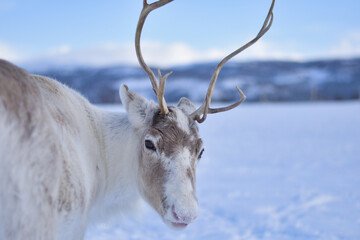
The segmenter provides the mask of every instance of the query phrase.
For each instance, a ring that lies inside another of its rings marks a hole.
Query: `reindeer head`
[[[211,97],[219,72],[227,61],[254,43],[266,33],[272,24],[273,16],[272,12],[275,0],[273,0],[269,12],[261,29],[255,38],[226,57],[219,63],[214,72],[203,104],[197,109],[188,99],[182,98],[177,105],[168,107],[164,98],[165,82],[170,73],[162,76],[159,69],[159,84],[151,69],[146,65],[141,53],[140,40],[142,29],[147,15],[152,11],[172,1],[173,0],[160,0],[151,4],[143,0],[143,7],[136,30],[135,43],[137,57],[140,64],[149,77],[158,100],[158,105],[129,90],[127,86],[123,85],[120,90],[121,99],[127,110],[130,121],[140,138],[139,183],[139,188],[142,195],[159,214],[168,225],[175,227],[185,227],[197,217],[198,204],[196,194],[195,180],[196,166],[204,150],[202,142],[198,134],[198,127],[196,122],[201,123],[206,119],[207,114],[227,111],[239,105],[245,100],[245,96],[237,86],[241,97],[239,101],[229,106],[221,108],[210,108]]]
[[[165,115],[155,103],[147,100],[139,95],[129,90],[124,84],[120,90],[121,99],[128,112],[129,119],[140,138],[139,149],[140,154],[139,161],[138,177],[139,181],[139,188],[142,195],[148,202],[160,215],[167,224],[174,227],[185,227],[197,217],[197,211],[198,205],[196,196],[195,179],[196,167],[203,151],[203,146],[202,141],[199,137],[197,123],[187,116],[195,109],[193,105],[189,100],[182,98],[176,106],[172,106],[168,108],[169,113]]]

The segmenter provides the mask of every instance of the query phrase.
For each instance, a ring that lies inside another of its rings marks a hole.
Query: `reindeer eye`
[[[204,150],[205,149],[202,149],[198,157],[199,160],[202,156],[204,151]]]
[[[145,147],[150,150],[155,151],[156,151],[156,148],[154,144],[151,140],[145,140]]]

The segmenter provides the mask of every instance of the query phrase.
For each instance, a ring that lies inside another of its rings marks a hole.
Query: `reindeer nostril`
[[[175,206],[173,204],[171,210],[173,218],[177,221],[186,223],[187,224],[193,222],[197,217],[197,216],[181,215],[180,216],[177,212],[176,214]]]
[[[172,206],[172,214],[175,219],[175,220],[179,221],[180,219],[176,212],[175,213],[175,208],[173,204]]]

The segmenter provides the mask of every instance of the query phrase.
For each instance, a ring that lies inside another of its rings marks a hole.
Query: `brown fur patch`
[[[59,196],[57,200],[57,208],[58,212],[63,212],[61,211],[70,212],[74,208],[78,208],[79,206],[84,209],[85,205],[85,187],[82,183],[80,179],[73,176],[78,176],[71,171],[71,168],[67,162],[63,160],[63,169],[61,179],[59,192]]]
[[[38,106],[43,104],[39,88],[36,83],[26,71],[4,60],[0,60],[0,104],[2,104],[7,114],[2,114],[8,116],[8,121],[14,121],[15,119],[22,123],[24,127],[24,137],[28,138],[32,133],[36,120],[36,115],[41,114],[42,108]]]
[[[174,154],[179,148],[188,147],[191,153],[191,155],[195,155],[200,150],[199,148],[202,143],[198,136],[198,128],[195,122],[189,118],[189,124],[190,134],[179,128],[176,121],[176,112],[172,110],[174,108],[169,106],[169,114],[167,115],[162,114],[160,110],[155,113],[153,119],[152,126],[153,130],[151,132],[156,135],[160,134],[161,139],[158,145],[160,151],[164,153],[168,157]]]
[[[156,161],[157,162],[148,161],[142,157],[142,153],[141,152],[139,168],[141,172],[143,183],[145,187],[143,190],[144,191],[144,195],[147,199],[153,206],[158,212],[161,215],[165,214],[164,210],[168,208],[166,204],[166,199],[163,195],[163,190],[162,188],[163,184],[166,180],[167,174],[160,162]]]
[[[72,113],[68,111],[69,107],[68,108],[69,104],[72,104],[71,100],[65,95],[64,91],[68,91],[72,89],[70,89],[58,82],[52,79],[43,76],[33,75],[32,77],[38,84],[40,88],[41,94],[43,94],[44,103],[46,110],[50,115],[55,122],[57,126],[65,129],[70,132],[76,134],[78,130],[75,126],[75,124],[73,120]],[[83,105],[86,107],[86,104]],[[81,98],[78,100],[82,100]]]

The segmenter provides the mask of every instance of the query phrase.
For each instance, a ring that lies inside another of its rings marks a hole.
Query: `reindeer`
[[[144,0],[136,31],[135,42],[136,52],[139,63],[149,77],[158,100],[158,105],[131,91],[125,84],[120,87],[121,100],[127,113],[110,113],[91,105],[85,98],[71,89],[54,80],[43,76],[31,75],[24,70],[4,60],[0,62],[0,239],[45,239],[83,239],[86,228],[89,223],[107,218],[113,214],[126,212],[137,208],[140,199],[144,198],[160,216],[167,225],[176,228],[184,228],[197,218],[198,203],[195,184],[197,164],[204,150],[197,123],[203,123],[208,114],[223,112],[234,108],[245,100],[245,96],[237,86],[241,99],[230,106],[219,108],[210,108],[211,96],[220,71],[227,61],[254,43],[266,33],[272,24],[274,0],[263,25],[257,36],[251,41],[224,58],[215,69],[204,101],[200,107],[196,109],[193,103],[182,97],[176,106],[167,106],[164,96],[165,82],[170,73],[163,76],[159,73],[159,82],[143,59],[140,44],[141,33],[146,18],[150,12],[173,0],[162,0],[149,4]]]

